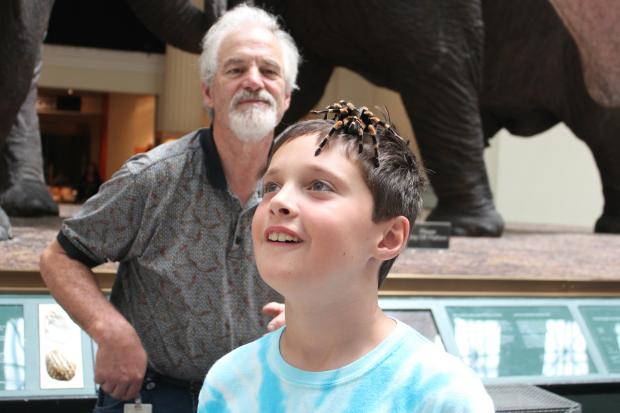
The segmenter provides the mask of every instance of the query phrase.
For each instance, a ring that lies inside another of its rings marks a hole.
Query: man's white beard
[[[246,142],[258,142],[273,131],[278,122],[275,99],[266,91],[262,90],[257,93],[242,90],[235,95],[232,100],[229,109],[229,127],[239,140]],[[262,104],[252,105],[244,109],[239,109],[236,107],[238,102],[244,99],[260,99],[268,102],[268,105]]]

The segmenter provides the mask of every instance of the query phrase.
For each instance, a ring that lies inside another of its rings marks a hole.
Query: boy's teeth
[[[282,233],[271,233],[268,235],[268,239],[272,241],[285,242],[299,242],[299,239],[288,234]]]

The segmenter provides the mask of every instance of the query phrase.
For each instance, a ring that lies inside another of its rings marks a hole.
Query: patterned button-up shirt
[[[210,367],[218,358],[240,345],[255,339],[265,332],[266,320],[259,311],[266,302],[282,299],[260,279],[254,262],[251,238],[251,222],[259,197],[256,192],[244,207],[227,187],[219,156],[209,129],[202,129],[173,142],[159,146],[147,153],[134,156],[102,186],[98,194],[88,200],[78,214],[64,222],[58,237],[60,243],[70,256],[92,267],[107,261],[116,261],[120,263],[110,300],[136,329],[148,354],[149,365],[161,374],[187,380],[202,380]]]

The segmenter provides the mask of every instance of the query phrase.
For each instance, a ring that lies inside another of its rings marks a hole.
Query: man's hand
[[[147,356],[139,338],[132,326],[127,323],[122,326],[113,327],[99,345],[96,357],[95,372],[95,382],[101,385],[102,390],[119,400],[130,400],[136,397],[141,388],[146,370]]]
[[[285,305],[281,303],[274,302],[270,302],[262,308],[262,314],[273,317],[267,326],[267,330],[271,332],[285,325]]]

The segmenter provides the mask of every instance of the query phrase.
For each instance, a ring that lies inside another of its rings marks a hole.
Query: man
[[[200,59],[204,101],[213,115],[212,129],[202,129],[129,160],[74,217],[65,221],[56,240],[49,245],[41,256],[41,274],[54,297],[98,345],[94,380],[101,385],[97,408],[106,406],[106,411],[122,411],[124,401],[140,397],[142,402],[153,404],[156,411],[195,411],[197,390],[211,363],[230,350],[261,335],[264,331],[264,321],[260,315],[261,305],[277,299],[277,295],[260,280],[253,261],[250,224],[259,195],[256,191],[260,172],[265,166],[275,127],[288,107],[296,79],[299,56],[291,37],[280,29],[274,17],[259,9],[243,5],[226,13],[206,34]],[[107,260],[119,261],[120,265],[109,302],[102,295],[90,268]]]

